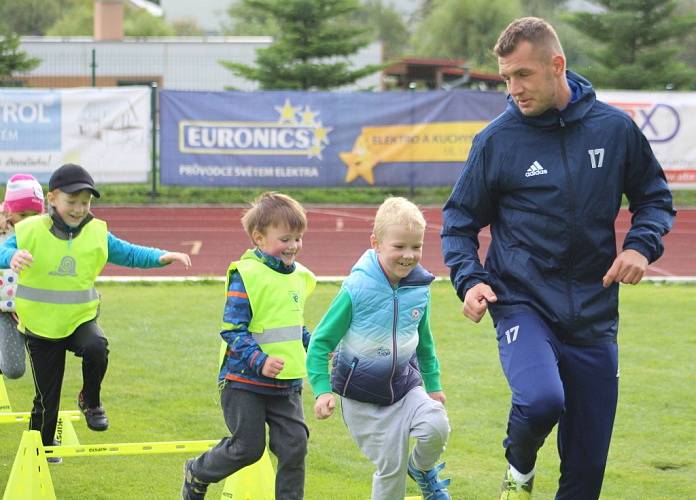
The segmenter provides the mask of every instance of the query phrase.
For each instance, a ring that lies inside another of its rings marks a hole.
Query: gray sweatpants
[[[19,378],[25,373],[25,359],[26,353],[24,343],[24,337],[17,329],[17,323],[9,312],[0,312],[0,370],[7,378],[14,379]]]
[[[409,437],[413,437],[416,441],[413,453],[414,464],[420,469],[428,470],[433,468],[444,450],[450,429],[446,411],[442,404],[430,398],[421,386],[411,390],[404,398],[389,406],[381,406],[345,398],[341,399],[344,420],[354,440],[361,450],[376,466],[372,484],[372,500],[403,500],[406,489],[406,478],[409,456]]]
[[[209,483],[217,482],[239,470],[258,461],[263,454],[266,444],[266,423],[269,428],[269,449],[278,458],[275,488],[275,498],[281,500],[302,500],[304,496],[305,460],[309,431],[304,421],[301,392],[296,392],[288,396],[264,395],[245,390],[235,389],[228,385],[222,390],[221,401],[224,417],[231,436],[222,439],[220,443],[196,459],[192,465],[193,475],[199,480]]]

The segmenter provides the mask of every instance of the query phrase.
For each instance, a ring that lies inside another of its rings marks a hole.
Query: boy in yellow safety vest
[[[208,484],[217,482],[260,459],[266,446],[266,422],[269,428],[270,448],[278,459],[274,498],[286,500],[302,499],[304,495],[305,463],[308,433],[303,414],[301,393],[305,369],[305,353],[310,334],[304,326],[304,304],[317,283],[314,274],[294,260],[302,247],[302,238],[307,226],[305,211],[297,201],[280,193],[268,192],[259,196],[242,218],[242,224],[255,246],[230,265],[227,272],[226,299],[221,331],[226,347],[219,375],[223,416],[231,434],[203,455],[185,462],[182,496],[185,500],[204,499]]]
[[[43,445],[53,445],[67,350],[82,358],[83,387],[78,396],[78,405],[84,414],[88,427],[96,432],[108,429],[108,420],[100,399],[101,384],[107,369],[108,357],[108,342],[97,323],[100,298],[94,286],[97,277],[107,262],[122,266],[146,268],[160,267],[178,261],[188,268],[192,264],[187,254],[134,245],[116,237],[108,231],[106,222],[95,218],[90,212],[92,197],[101,197],[89,172],[79,165],[67,164],[57,169],[49,179],[48,213],[28,218],[16,224],[15,233],[0,248],[0,268],[9,267],[19,274],[16,296],[16,312],[19,319],[18,330],[23,333],[30,358],[36,392],[29,427],[41,431]]]

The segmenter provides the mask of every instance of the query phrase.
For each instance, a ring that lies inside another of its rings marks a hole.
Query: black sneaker
[[[88,428],[94,431],[104,431],[108,429],[108,420],[104,408],[100,406],[88,408],[83,396],[82,391],[78,395],[78,406],[85,418]]]
[[[51,455],[47,457],[47,462],[50,464],[59,464],[63,461],[62,457],[58,456]],[[53,444],[53,446],[60,446],[61,442],[54,439]]]
[[[200,500],[204,499],[209,483],[206,483],[199,480],[193,475],[192,466],[194,459],[188,459],[184,465],[184,480],[181,492],[181,498],[184,500]]]

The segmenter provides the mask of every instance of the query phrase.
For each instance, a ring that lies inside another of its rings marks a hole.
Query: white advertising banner
[[[596,91],[599,99],[621,109],[630,115],[649,141],[655,155],[662,166],[671,188],[696,188],[696,92],[654,92],[632,91]]]
[[[46,184],[52,171],[64,163],[76,163],[87,169],[98,183],[146,182],[150,170],[151,124],[150,88],[144,87],[90,88],[67,89],[0,89],[0,181],[5,181],[15,173],[30,173]]]

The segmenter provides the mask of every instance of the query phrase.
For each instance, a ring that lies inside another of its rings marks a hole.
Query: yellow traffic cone
[[[57,500],[51,479],[45,454],[39,431],[24,431],[14,463],[4,493],[3,500],[13,500],[17,499],[28,500]]]
[[[4,382],[4,377],[0,374],[0,412],[12,412],[12,410]]]
[[[238,471],[226,479],[221,497],[223,499],[246,500],[275,500],[275,474],[267,448],[259,461]]]
[[[55,440],[59,442],[62,445],[80,445],[76,432],[69,415],[64,415],[59,412],[55,435]]]

